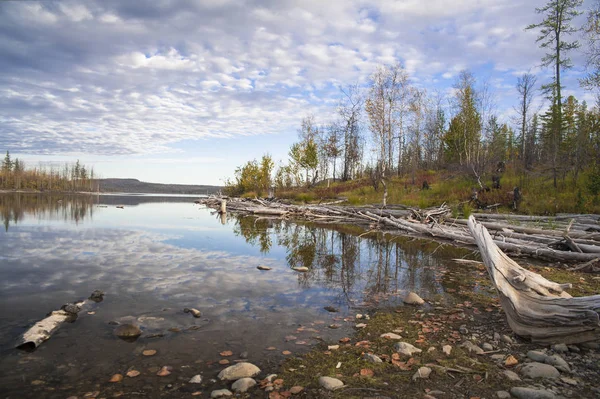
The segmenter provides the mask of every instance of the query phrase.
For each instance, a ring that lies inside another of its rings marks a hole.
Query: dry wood
[[[511,259],[496,245],[485,227],[471,215],[468,226],[476,241],[488,273],[500,297],[500,301],[510,326],[516,334],[540,342],[573,344],[596,340],[600,338],[600,321],[598,313],[600,309],[600,295],[573,298],[563,290],[570,288],[570,284],[557,284],[521,267]]]

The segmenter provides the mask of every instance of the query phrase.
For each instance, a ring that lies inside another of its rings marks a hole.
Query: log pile
[[[506,255],[495,243],[485,226],[477,222],[472,215],[468,221],[468,226],[476,241],[488,273],[498,292],[501,304],[512,330],[518,335],[536,342],[576,344],[600,339],[600,295],[573,298],[564,290],[571,288],[571,284],[557,284],[521,267]]]
[[[421,210],[407,207],[380,208],[373,206],[352,207],[339,205],[339,201],[312,205],[296,205],[276,200],[226,198],[228,211],[240,214],[254,215],[261,218],[303,219],[320,224],[343,224],[348,223],[361,226],[369,230],[380,231],[393,234],[410,235],[448,241],[458,245],[476,246],[476,241],[467,228],[468,220],[451,218],[451,209],[445,205],[439,207]],[[516,256],[525,256],[555,261],[570,262],[592,262],[588,270],[593,271],[598,269],[595,262],[600,258],[600,215],[559,215],[551,217],[487,214],[477,214],[476,216],[489,231],[493,241],[501,250]],[[217,210],[221,207],[222,197],[209,197],[199,200],[200,203]]]

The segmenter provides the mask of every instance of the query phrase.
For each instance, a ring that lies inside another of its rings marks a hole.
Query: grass
[[[570,174],[559,180],[555,189],[551,176],[537,172],[517,173],[509,169],[502,176],[500,189],[480,192],[478,199],[486,205],[500,204],[498,212],[513,212],[513,187],[520,187],[522,198],[517,213],[535,215],[553,215],[557,213],[600,213],[600,195],[594,195],[590,188],[590,173],[581,172],[576,179]],[[415,176],[393,177],[388,180],[388,204],[399,204],[422,208],[437,206],[445,203],[451,206],[456,216],[467,216],[477,211],[473,203],[468,203],[474,188],[478,188],[478,184],[472,175],[439,171],[420,171]],[[277,197],[288,198],[301,203],[315,202],[343,198],[351,205],[380,204],[383,196],[382,186],[376,191],[368,179],[358,179],[348,182],[322,183],[316,187],[310,189],[302,188],[277,192]],[[491,187],[491,175],[481,179],[484,185]],[[430,189],[422,190],[422,181],[428,181]]]

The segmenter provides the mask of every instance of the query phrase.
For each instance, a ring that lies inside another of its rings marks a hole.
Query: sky
[[[0,153],[8,150],[31,166],[80,161],[102,177],[129,177],[151,182],[219,185],[234,174],[235,167],[269,152],[275,160],[286,160],[290,145],[295,142],[302,118],[314,114],[317,124],[332,121],[340,98],[340,88],[353,83],[365,84],[377,65],[402,62],[416,87],[447,94],[461,70],[468,69],[492,88],[498,113],[508,123],[518,101],[515,87],[518,76],[529,71],[537,75],[539,84],[550,82],[551,71],[538,65],[544,52],[535,43],[537,32],[523,29],[543,17],[534,11],[545,4],[545,0],[327,0],[131,0],[13,1],[0,1]],[[585,72],[583,50],[570,54],[576,67],[564,74],[565,93],[593,102],[592,96],[579,89],[577,81]],[[591,0],[585,0],[582,11],[592,5]]]

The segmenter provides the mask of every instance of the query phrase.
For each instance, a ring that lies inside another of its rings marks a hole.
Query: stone
[[[470,341],[465,341],[462,345],[461,343],[461,347],[465,348],[468,352],[476,354],[483,354],[484,351],[481,348],[474,344]]]
[[[557,378],[561,375],[559,372],[554,366],[542,363],[537,362],[533,362],[524,365],[521,369],[521,374],[529,378],[550,378],[552,379]]]
[[[492,345],[488,343],[485,343],[482,345],[482,349],[487,352],[491,351],[495,350],[494,349]]]
[[[156,375],[162,377],[170,375],[172,370],[172,367],[168,366],[163,366],[157,373]]]
[[[289,391],[294,395],[298,394],[304,390],[305,389],[301,386],[292,386]]]
[[[251,378],[241,378],[233,383],[232,388],[234,392],[239,393],[244,393],[246,392],[257,384],[255,380]]]
[[[363,323],[360,323],[355,326],[357,328],[362,328],[360,329],[367,327],[367,324]]]
[[[299,267],[295,267],[291,269],[298,272],[308,272],[309,270],[309,268],[307,267],[301,266]]]
[[[195,318],[199,318],[201,317],[201,313],[198,309],[192,308],[185,308],[183,309],[184,313],[188,313],[192,314]],[[170,331],[178,332],[180,331],[175,331],[172,329],[170,329]]]
[[[548,364],[555,366],[559,371],[568,372],[570,373],[571,371],[570,367],[566,361],[560,356],[556,354],[555,355],[547,356],[545,363]]]
[[[263,271],[268,271],[273,269],[267,266],[260,265],[256,267],[258,268],[256,269]]]
[[[219,390],[215,390],[211,392],[211,398],[217,398],[228,397],[233,396],[233,393],[227,389],[221,389]]]
[[[277,374],[272,374],[268,375],[265,379],[266,380],[269,382],[273,382],[273,381],[277,376]]]
[[[500,399],[507,399],[511,398],[511,394],[509,392],[505,391],[497,391],[496,393],[496,397]]]
[[[325,309],[325,310],[332,313],[339,312],[339,309],[332,306],[327,306],[323,308]]]
[[[403,300],[404,303],[411,305],[420,305],[424,304],[425,301],[419,296],[415,293],[414,292],[410,292]]]
[[[521,378],[514,372],[510,370],[504,370],[502,373],[508,380],[513,381],[521,381]]]
[[[403,338],[399,335],[394,333],[385,333],[380,336],[382,338],[383,338],[395,340],[399,340]]]
[[[361,314],[356,314],[355,318],[358,319],[363,319],[364,316]]]
[[[415,381],[418,379],[428,379],[432,371],[432,369],[428,367],[420,367],[414,375],[413,374],[412,380]]]
[[[505,355],[501,354],[493,354],[492,356],[491,354],[491,359],[497,361],[503,361]]]
[[[532,360],[536,362],[540,362],[545,363],[546,359],[548,356],[544,353],[540,351],[535,351],[531,350],[527,352],[527,357]]]
[[[328,350],[335,350],[339,349],[339,345],[329,345],[328,348]]]
[[[135,370],[131,370],[126,373],[127,377],[133,378],[139,376],[141,373],[139,371]]]
[[[114,374],[109,381],[109,382],[114,383],[121,382],[123,379],[123,375],[119,374]]]
[[[157,352],[156,350],[152,349],[148,350],[145,350],[141,353],[145,356],[152,356],[156,354]]]
[[[532,388],[520,387],[513,387],[510,391],[511,395],[519,399],[555,399],[556,396],[552,391],[542,390]]]
[[[566,344],[562,343],[554,345],[553,344],[552,348],[554,351],[562,353],[565,353],[569,351],[569,349]]]
[[[223,380],[234,381],[243,378],[249,378],[254,377],[262,371],[258,367],[250,363],[246,362],[242,362],[229,367],[228,367],[220,372],[218,375],[219,380]]]
[[[394,345],[394,350],[397,352],[406,356],[411,356],[415,353],[421,353],[422,351],[421,349],[417,348],[410,344],[405,342],[399,342]]]
[[[370,353],[365,353],[362,358],[373,363],[383,363],[382,359],[375,355]]]
[[[123,324],[114,329],[114,334],[120,338],[131,339],[139,337],[142,333],[139,327],[135,325],[131,324]]]
[[[344,386],[344,384],[341,380],[334,378],[323,376],[319,378],[319,385],[325,389],[328,390],[335,390],[340,388]]]
[[[600,349],[600,344],[596,342],[584,342],[586,343],[581,343],[580,346],[587,349],[593,349],[595,350]]]
[[[196,384],[201,384],[202,382],[202,376],[200,375],[194,375],[189,381],[189,383]]]
[[[500,338],[501,341],[508,344],[513,344],[514,342],[514,341],[510,336],[506,335],[502,335]]]
[[[579,382],[576,380],[572,378],[566,377],[561,377],[560,380],[565,383],[569,385],[575,386],[579,385]]]
[[[443,353],[448,356],[450,356],[451,353],[453,348],[452,347],[451,345],[444,345],[442,348]]]
[[[498,342],[501,340],[501,337],[499,333],[495,332],[494,331],[493,340],[493,341]]]

